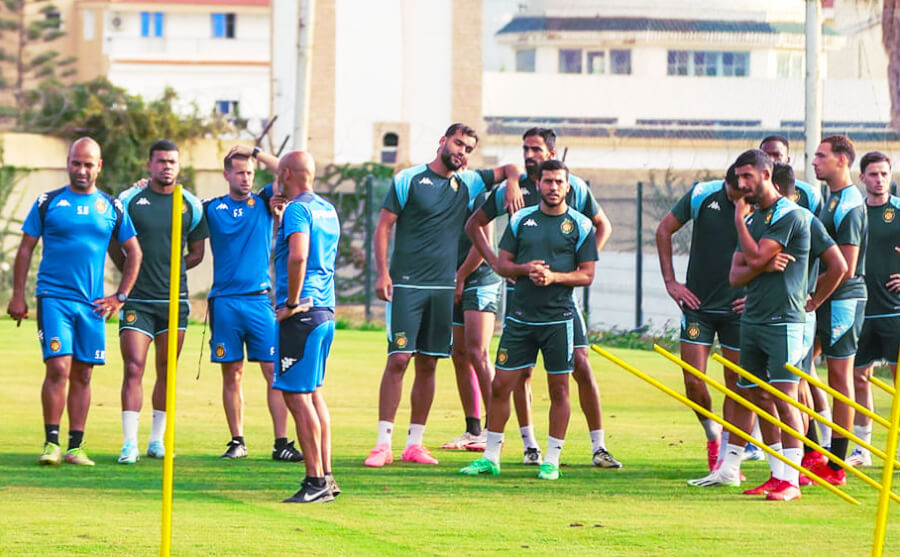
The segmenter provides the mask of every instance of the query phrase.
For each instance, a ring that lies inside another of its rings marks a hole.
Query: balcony
[[[252,65],[268,65],[271,60],[269,39],[245,39],[166,37],[108,37],[105,47],[105,52],[109,57],[111,63],[147,62],[174,63],[230,63]]]

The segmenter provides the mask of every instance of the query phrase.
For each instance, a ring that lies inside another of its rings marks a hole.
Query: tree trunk
[[[900,0],[884,0],[882,15],[882,40],[888,59],[887,75],[891,105],[891,125],[896,130],[900,130]]]

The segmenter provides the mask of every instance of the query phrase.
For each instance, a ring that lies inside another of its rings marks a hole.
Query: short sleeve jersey
[[[121,193],[119,197],[128,215],[134,224],[143,253],[141,268],[130,297],[134,301],[168,301],[170,265],[172,194],[161,194],[148,187],[133,187]],[[182,253],[187,244],[206,239],[209,235],[208,226],[203,214],[202,203],[191,193],[183,189],[182,230]],[[180,283],[180,299],[186,299],[188,294],[184,256],[182,254]]]
[[[23,224],[22,232],[35,238],[43,238],[43,253],[39,268],[36,289],[36,297],[55,297],[89,304],[103,296],[105,259],[109,242],[114,237],[120,244],[135,236],[135,230],[120,202],[104,192],[80,193],[73,192],[69,187],[64,187],[42,194],[34,203]]]
[[[265,199],[252,192],[247,199],[235,200],[226,195],[204,201],[204,215],[208,224],[211,250],[213,255],[213,283],[208,297],[250,294],[271,289],[268,267],[270,257],[273,220]]]
[[[810,211],[815,215],[819,214],[824,204],[823,198],[819,189],[804,181],[796,180],[794,193],[790,199],[805,209]]]
[[[796,259],[782,272],[764,272],[752,280],[747,286],[746,306],[742,318],[743,323],[765,325],[787,323],[804,323],[806,319],[805,305],[808,287],[808,262],[810,247],[810,224],[801,207],[781,196],[773,205],[765,209],[758,209],[748,217],[747,225],[752,238],[757,242],[767,237],[783,245],[783,252],[791,255]]]
[[[580,178],[569,173],[569,183],[570,187],[566,197],[567,205],[592,220],[599,211],[600,207],[586,182]],[[490,221],[505,213],[505,200],[506,184],[503,183],[492,191],[485,202],[480,207]],[[524,206],[529,207],[538,205],[542,199],[536,183],[526,175],[522,175],[519,182],[524,201]]]
[[[900,244],[900,197],[890,196],[888,203],[877,207],[867,206],[868,226],[868,255],[866,259],[866,273],[865,278],[868,295],[865,315],[871,317],[896,315],[900,314],[900,295],[889,291],[886,286],[892,274],[900,274],[900,257],[894,248]]]
[[[465,280],[465,288],[475,287],[484,285],[495,284],[501,280],[499,276],[495,274],[486,262],[482,262]],[[471,240],[463,229],[460,235],[458,250],[457,269],[461,266],[467,257],[472,245]],[[482,191],[470,203],[467,213],[466,220],[474,212],[474,208],[476,208],[483,204],[486,198],[486,191]]]
[[[309,246],[305,275],[299,297],[312,297],[313,307],[334,308],[336,304],[334,277],[341,229],[338,215],[333,205],[318,194],[307,192],[300,195],[286,205],[276,237],[275,254],[276,288],[276,305],[280,307],[286,303],[288,292],[288,277],[287,262],[289,254],[289,240],[291,235],[298,233],[308,234]]]
[[[831,247],[836,245],[819,219],[809,210],[804,208],[804,215],[808,218],[810,226],[810,245],[808,281],[808,293],[813,294],[816,288],[819,272],[819,264],[821,255]]]
[[[841,284],[832,295],[830,299],[836,300],[866,297],[865,271],[867,238],[867,213],[863,196],[858,187],[851,185],[831,194],[819,214],[819,218],[837,245],[852,245],[859,246],[859,254],[854,276]]]
[[[539,205],[522,209],[514,214],[501,239],[500,248],[512,254],[515,263],[524,263],[534,260],[544,260],[554,272],[570,272],[576,270],[579,264],[588,261],[596,261],[598,257],[592,222],[579,212],[571,208],[561,215],[549,215],[541,211]],[[548,323],[572,318],[576,312],[573,297],[573,287],[555,283],[547,286],[537,286],[526,276],[517,278],[509,318],[529,323]]]
[[[728,198],[723,179],[696,184],[676,202],[671,211],[674,217],[681,223],[694,222],[686,281],[686,286],[702,301],[698,310],[715,313],[731,313],[732,302],[743,295],[743,288],[732,288],[729,284],[729,274],[733,253],[738,240],[734,222],[734,204]]]
[[[463,228],[467,209],[478,194],[493,185],[493,170],[466,171],[454,173],[448,178],[435,173],[426,165],[419,165],[402,171],[395,175],[383,203],[383,208],[397,216],[396,232],[390,270],[391,279],[396,284],[410,286],[454,286],[459,238],[457,232]]]

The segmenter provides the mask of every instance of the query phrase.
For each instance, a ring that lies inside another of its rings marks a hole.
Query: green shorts
[[[900,316],[887,316],[885,317],[867,317],[864,322],[858,345],[858,349],[854,366],[858,368],[867,366],[880,361],[884,361],[891,365],[897,365],[898,347],[900,347]]]
[[[484,312],[496,314],[498,310],[499,295],[502,282],[497,283],[470,287],[464,289],[460,304],[455,304],[453,308],[453,315],[452,324],[455,326],[464,326],[464,311],[471,311]]]
[[[136,330],[153,338],[158,335],[168,331],[168,302],[150,302],[129,300],[122,307],[119,318],[119,333],[125,330]],[[188,301],[182,299],[179,305],[178,330],[186,330],[189,311],[190,307]]]
[[[416,287],[394,284],[392,301],[386,305],[386,322],[388,346],[388,354],[399,353],[417,353],[440,357],[449,357],[452,340],[452,315],[454,290],[453,286],[443,287]]]
[[[784,368],[786,362],[798,367],[804,355],[803,337],[804,323],[787,323],[766,325],[742,323],[740,364],[742,368],[768,383],[789,382],[797,383],[801,378]],[[739,377],[738,385],[745,388],[757,386],[751,382]]]
[[[733,350],[740,350],[740,334],[741,328],[740,315],[733,312],[717,313],[685,309],[682,315],[680,341],[686,343],[712,346],[717,334],[721,347]]]
[[[854,299],[828,300],[817,310],[817,327],[816,334],[821,344],[823,354],[828,358],[839,359],[845,359],[853,357],[857,351],[859,337],[861,333],[865,316],[866,298],[855,298]]]
[[[535,366],[538,350],[542,353],[545,370],[548,374],[571,373],[574,367],[574,319],[547,323],[526,323],[511,317],[507,317],[499,345],[495,365],[499,370],[516,370]]]

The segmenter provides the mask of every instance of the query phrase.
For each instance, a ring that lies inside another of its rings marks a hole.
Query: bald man
[[[142,256],[133,225],[117,200],[96,188],[96,180],[102,168],[101,148],[93,139],[84,136],[71,145],[67,159],[70,184],[41,195],[33,205],[22,227],[23,237],[15,260],[13,296],[8,306],[8,314],[19,323],[29,314],[25,298],[27,275],[34,249],[40,237],[44,242],[36,288],[38,333],[46,369],[41,396],[45,429],[45,444],[37,463],[44,465],[58,465],[63,458],[58,436],[62,412],[68,404],[69,430],[68,448],[63,459],[68,463],[86,466],[95,465],[84,450],[83,437],[90,401],[90,380],[93,366],[105,364],[105,320],[121,308],[137,277]],[[103,294],[105,253],[112,238],[122,246],[124,257],[123,274],[116,293],[107,296]]]
[[[334,277],[340,232],[340,223],[334,207],[330,202],[313,192],[315,169],[314,161],[308,153],[295,151],[285,155],[279,162],[278,175],[279,193],[290,201],[278,211],[281,215],[276,236],[275,253],[277,344],[276,372],[273,387],[281,391],[297,425],[297,433],[305,459],[306,474],[300,488],[286,503],[310,503],[331,501],[341,492],[333,477],[331,465],[331,433],[329,412],[321,392],[326,364],[335,330],[334,311],[336,302]]]

